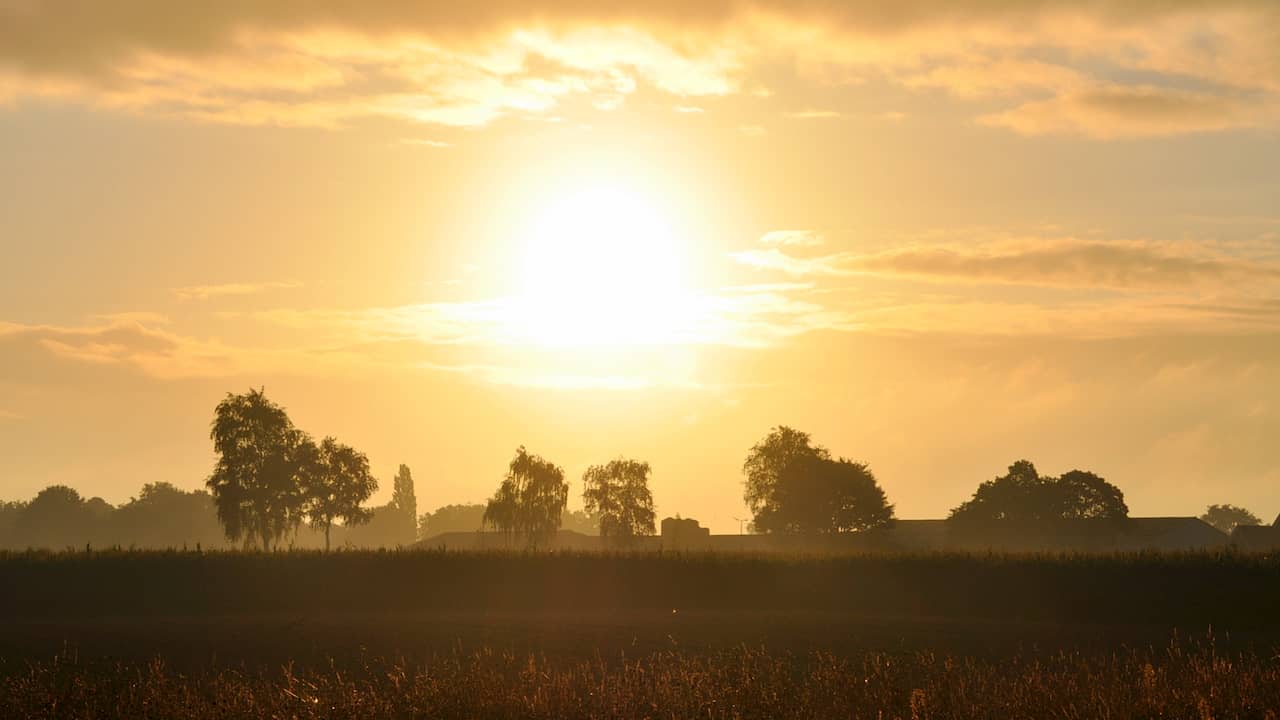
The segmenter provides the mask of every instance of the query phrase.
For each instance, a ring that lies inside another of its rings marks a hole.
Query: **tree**
[[[752,524],[758,532],[790,532],[815,533],[864,531],[892,521],[893,509],[867,465],[844,459],[833,460],[828,449],[812,444],[809,434],[779,425],[766,438],[752,447],[743,466],[746,477],[744,498],[753,515]]]
[[[414,484],[410,470],[407,465],[401,464],[393,481],[393,492],[390,505],[397,519],[396,528],[397,544],[410,545],[417,537],[417,504]]]
[[[89,505],[75,489],[62,485],[53,485],[45,488],[23,507],[14,522],[15,540],[28,546],[49,548],[78,547],[91,542],[99,534],[103,511],[110,512],[110,506],[97,497],[94,509]]]
[[[795,516],[794,525],[802,531],[823,532],[860,532],[887,524],[893,519],[893,508],[867,464],[841,458],[837,460],[805,461],[817,465],[811,476],[815,485],[810,496],[817,501],[808,503],[809,513]],[[806,507],[806,503],[799,503],[800,508]]]
[[[1209,505],[1204,515],[1199,516],[1201,520],[1223,532],[1230,534],[1236,526],[1247,525],[1262,525],[1261,519],[1245,508],[1228,504],[1220,505]]]
[[[217,407],[211,433],[217,458],[214,471],[206,483],[213,496],[218,516],[228,539],[237,541],[244,537],[258,537],[264,550],[268,550],[302,521],[305,501],[300,475],[308,444],[306,435],[294,427],[284,408],[267,399],[263,390],[252,390],[242,395],[229,394]]]
[[[535,547],[539,542],[551,538],[560,526],[562,514],[567,503],[568,487],[562,468],[536,455],[530,455],[524,447],[520,446],[509,466],[507,474],[495,494],[487,503],[483,520],[502,532],[523,534],[530,545]]]
[[[19,540],[16,536],[15,527],[24,513],[27,503],[19,501],[0,501],[0,547],[16,547],[20,546]]]
[[[586,513],[598,515],[601,536],[614,545],[625,546],[633,543],[638,536],[655,533],[655,516],[652,495],[647,483],[651,471],[649,463],[619,458],[604,465],[590,466],[583,476],[583,497]]]
[[[600,535],[600,521],[598,515],[582,510],[566,510],[561,515],[561,529],[568,530],[586,535],[596,536]]]
[[[486,506],[482,502],[473,504],[460,504],[443,506],[433,512],[421,514],[419,521],[420,537],[423,539],[448,532],[471,532],[481,530],[485,523],[485,514]]]
[[[333,437],[327,437],[317,446],[308,440],[303,445],[299,454],[305,501],[305,514],[312,527],[324,531],[326,552],[331,548],[331,530],[335,520],[340,520],[349,527],[368,521],[372,512],[360,506],[377,490],[378,484],[371,474],[367,457],[349,446],[338,443]]]
[[[1094,473],[1074,469],[1060,477],[1041,476],[1031,461],[1020,460],[1009,466],[1007,474],[981,484],[971,499],[952,510],[949,519],[961,522],[976,523],[1008,520],[1030,522],[1038,521],[1123,518],[1128,516],[1128,509],[1121,490]]]
[[[112,541],[125,546],[168,548],[190,545],[215,546],[221,542],[223,533],[218,524],[213,500],[208,492],[201,490],[186,492],[166,481],[145,484],[137,496],[117,509],[111,519]]]

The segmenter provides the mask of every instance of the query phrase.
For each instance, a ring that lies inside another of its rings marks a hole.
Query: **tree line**
[[[284,408],[269,400],[261,388],[228,395],[216,406],[210,434],[217,460],[204,490],[183,491],[168,483],[147,484],[136,498],[116,508],[99,498],[84,499],[72,487],[49,486],[29,502],[0,502],[0,546],[66,547],[84,544],[156,547],[191,545],[276,549],[282,546],[331,548],[336,533],[340,545],[395,546],[447,532],[493,529],[535,548],[563,529],[602,535],[611,546],[626,547],[656,530],[649,462],[621,457],[588,468],[581,477],[583,511],[568,511],[569,484],[562,467],[519,446],[493,496],[483,504],[449,505],[419,516],[412,472],[403,463],[394,478],[391,502],[378,508],[365,507],[378,486],[366,455],[328,435],[318,442],[294,425]],[[803,431],[778,425],[750,449],[743,464],[744,502],[750,511],[753,533],[811,534],[863,532],[892,523],[895,509],[868,464],[833,455]],[[1002,475],[980,484],[973,496],[950,511],[949,521],[969,528],[992,523],[1125,518],[1129,512],[1121,490],[1095,473],[1076,469],[1055,477],[1041,475],[1030,461],[1018,460]],[[1201,519],[1226,532],[1241,524],[1261,524],[1256,515],[1233,505],[1212,505]]]

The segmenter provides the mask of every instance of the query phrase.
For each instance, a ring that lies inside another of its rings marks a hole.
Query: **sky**
[[[422,2],[404,0],[175,3],[164,0],[0,0],[0,498],[21,499],[58,482],[119,504],[149,481],[199,488],[214,465],[209,425],[223,396],[260,386],[314,437],[332,435],[368,454],[385,502],[398,464],[412,467],[421,509],[487,498],[519,444],[565,467],[576,507],[584,469],[622,455],[650,461],[658,517],[679,514],[728,533],[744,518],[741,465],[750,446],[778,424],[801,428],[834,454],[869,463],[902,518],[940,517],[1019,458],[1049,473],[1091,469],[1124,489],[1132,515],[1194,515],[1211,503],[1238,503],[1269,519],[1280,508],[1280,8],[1271,0],[923,0]]]

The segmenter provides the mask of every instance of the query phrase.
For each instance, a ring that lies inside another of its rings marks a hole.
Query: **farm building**
[[[1249,551],[1280,551],[1280,516],[1278,516],[1275,523],[1270,526],[1255,526],[1241,525],[1234,528],[1231,535],[1231,543],[1239,549]]]

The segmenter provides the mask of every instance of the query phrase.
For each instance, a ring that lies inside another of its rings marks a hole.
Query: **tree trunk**
[[[327,521],[325,525],[325,549],[326,553],[330,551],[330,532],[332,524],[332,521]]]

